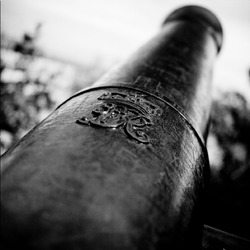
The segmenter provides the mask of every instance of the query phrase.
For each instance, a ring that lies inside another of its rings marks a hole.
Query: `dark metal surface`
[[[10,249],[16,244],[31,249],[179,249],[183,248],[200,249],[202,238],[202,197],[209,167],[205,144],[210,107],[211,75],[214,60],[220,46],[215,38],[221,35],[219,22],[211,13],[198,7],[189,7],[165,22],[161,33],[143,47],[125,63],[98,81],[92,89],[82,91],[63,103],[47,118],[30,132],[2,157],[2,229],[5,249]],[[183,15],[194,15],[193,8],[199,14],[197,18],[203,22],[183,20]]]
[[[250,241],[247,239],[236,236],[209,226],[208,225],[204,225],[203,234],[202,246],[202,250],[224,250],[222,249],[229,250],[249,250],[250,248]]]

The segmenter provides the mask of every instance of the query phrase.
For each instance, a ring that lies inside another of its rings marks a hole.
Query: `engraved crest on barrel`
[[[90,126],[106,128],[117,129],[123,129],[128,136],[133,139],[141,143],[150,143],[150,137],[148,133],[150,128],[153,124],[153,117],[161,115],[162,111],[158,106],[149,101],[145,99],[145,95],[137,93],[131,92],[127,93],[111,92],[106,92],[96,99],[99,101],[93,108],[91,112],[77,120],[77,123]]]

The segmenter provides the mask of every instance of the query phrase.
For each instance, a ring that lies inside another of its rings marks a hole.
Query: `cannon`
[[[202,212],[204,193],[209,172],[209,163],[205,144],[208,130],[211,101],[211,79],[214,62],[222,44],[222,28],[220,22],[209,10],[196,6],[186,6],[171,13],[166,19],[159,34],[142,47],[125,62],[116,67],[88,88],[80,91],[61,104],[55,111],[33,129],[2,156],[2,199],[1,203],[2,219],[2,240],[4,249],[12,249],[18,246],[27,249],[145,249],[201,249],[203,225]]]

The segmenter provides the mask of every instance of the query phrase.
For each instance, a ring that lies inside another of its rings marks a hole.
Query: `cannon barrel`
[[[2,160],[2,241],[5,249],[11,249],[17,246],[27,249],[182,249],[200,249],[201,245],[203,223],[202,218],[203,194],[209,170],[209,164],[205,145],[211,101],[211,78],[214,62],[222,43],[222,28],[217,18],[208,10],[195,6],[188,6],[176,10],[165,20],[158,35],[141,48],[124,63],[118,66],[99,80],[90,88],[80,91],[61,104],[55,111],[39,124],[3,155]]]

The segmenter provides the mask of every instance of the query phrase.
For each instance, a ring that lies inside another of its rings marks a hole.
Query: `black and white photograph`
[[[0,126],[1,202],[1,250],[167,250],[250,250],[250,0],[22,0],[1,0]]]

